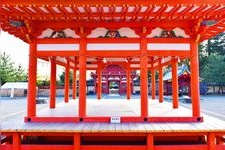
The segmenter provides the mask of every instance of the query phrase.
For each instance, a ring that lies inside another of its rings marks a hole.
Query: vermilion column
[[[127,90],[126,88],[127,94],[126,92],[127,96],[127,99],[130,99],[131,97],[131,82],[130,84],[131,80],[130,81],[131,76],[130,63],[131,62],[128,62],[127,67]]]
[[[50,59],[51,65],[50,80],[50,108],[55,108],[56,91],[56,62],[55,57],[54,57]]]
[[[161,59],[162,60],[160,57],[159,62],[159,102],[162,103],[164,99],[163,96],[164,91],[163,86],[163,67],[161,63]]]
[[[148,63],[147,60],[148,62],[147,51],[147,38],[143,37],[141,37],[140,46],[140,55],[141,53],[140,62],[140,80],[141,96],[141,116],[143,117],[147,117],[148,115],[148,82],[147,75],[148,71],[147,67]]]
[[[191,64],[191,96],[192,102],[193,116],[198,117],[200,116],[200,104],[199,100],[200,98],[199,93],[200,95],[199,86],[199,68],[198,51],[198,43],[197,43],[193,41],[191,43],[191,56],[190,60]]]
[[[76,99],[76,92],[77,94],[76,90],[78,90],[76,88],[77,84],[76,81],[77,83],[76,76],[77,69],[76,66],[77,68],[76,64],[77,62],[75,57],[75,65],[73,71],[73,90],[72,95],[73,99]]]
[[[156,95],[156,91],[155,80],[155,71],[153,67],[151,69],[151,88],[152,92],[151,93],[153,101],[154,100]]]
[[[37,46],[36,41],[31,43],[30,42],[29,59],[29,64],[28,81],[28,94],[27,111],[27,117],[30,118],[36,116],[36,82],[37,66],[37,60],[36,56]]]
[[[12,142],[13,141],[12,145],[12,149],[15,150],[20,150],[21,144],[21,139],[19,133],[14,133],[13,136]],[[1,146],[0,145],[0,147],[1,147]]]
[[[177,60],[176,58],[172,58],[172,85],[173,101],[173,108],[178,108],[179,103],[178,92],[178,78],[177,69],[178,71],[177,66]]]
[[[70,61],[68,57],[67,59],[67,63],[65,73],[65,86],[64,84],[65,89],[64,98],[64,102],[67,102],[65,103],[69,102],[69,86],[70,88],[69,81],[70,67]]]
[[[97,71],[98,77],[98,84],[97,95],[97,99],[100,100],[102,96],[102,66],[101,62],[98,62],[98,67]]]
[[[81,37],[83,38],[80,39],[80,43],[79,60],[79,117],[82,118],[86,116],[86,46],[87,48],[86,38]]]

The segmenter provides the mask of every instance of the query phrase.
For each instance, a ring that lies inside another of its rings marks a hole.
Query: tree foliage
[[[63,86],[61,85],[65,85],[65,71],[63,71],[62,74],[59,75],[59,78],[58,85]],[[72,85],[73,79],[73,75],[72,71],[70,71],[69,76],[69,84]]]
[[[204,78],[205,81],[210,82],[216,82],[218,83],[225,82],[225,56],[219,55],[217,55],[213,54],[215,55],[210,55],[207,59],[205,64],[203,68],[202,74]]]
[[[206,43],[203,43],[199,45],[199,55],[200,75],[203,79],[204,81],[209,82],[217,82],[215,83],[225,82],[225,39],[225,33],[223,33],[213,38],[208,40]]]
[[[11,55],[9,55],[4,52],[3,53],[2,55],[1,53],[1,83],[2,85],[7,82],[12,82],[27,81],[27,74],[23,68],[20,64],[17,66],[16,67],[15,62],[13,62],[10,56]]]

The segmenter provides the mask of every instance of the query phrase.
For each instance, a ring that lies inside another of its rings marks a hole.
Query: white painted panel
[[[34,10],[34,9],[30,7],[26,7],[26,8],[35,13],[37,12]]]
[[[73,67],[75,67],[75,64],[72,62],[70,62],[70,66]]]
[[[79,50],[79,44],[37,44],[37,51],[52,51],[63,50],[68,51],[68,50],[70,51]]]
[[[163,62],[167,62],[171,60],[171,56],[170,56],[163,58]]]
[[[116,12],[121,12],[122,11],[122,7],[116,7]]]
[[[57,38],[57,37],[59,33],[58,31],[55,31],[49,28],[46,28],[48,29],[43,30],[40,36],[37,37],[40,38]],[[66,28],[66,29],[59,31],[64,33],[66,38],[80,38],[75,32],[75,31],[69,28]]]
[[[188,43],[174,43],[172,44],[168,43],[164,43],[156,44],[151,43],[147,44],[147,49],[150,50],[190,50],[190,44]]]
[[[159,37],[161,34],[163,30],[163,29],[158,27],[154,29],[153,29],[149,35],[147,35],[147,38]]]
[[[103,7],[103,11],[106,13],[109,13],[109,7]]]
[[[142,6],[140,12],[146,12],[146,11],[148,7],[144,6]]]
[[[177,27],[173,29],[174,32],[177,37],[190,38],[190,36],[186,34],[184,30]]]
[[[43,7],[39,7],[39,10],[40,8],[43,12],[48,13],[50,13]]]
[[[106,58],[106,61],[109,62],[121,62],[125,61],[125,58]]]
[[[134,30],[130,28],[124,27],[121,28],[117,30],[123,38],[125,35],[125,37],[134,38],[139,38],[140,36],[136,34]],[[97,38],[101,36],[104,37],[106,34],[108,30],[105,28],[97,28],[93,30],[92,30],[91,34],[86,37],[91,38]],[[108,19],[110,18],[105,18]]]
[[[56,60],[64,63],[66,63],[67,62],[65,58],[58,56],[57,55]]]
[[[87,44],[87,50],[140,50],[140,46],[139,43],[134,43],[136,44],[132,43],[133,44],[129,43],[119,44],[105,43],[101,43],[103,44]]]
[[[139,68],[140,66],[140,64],[131,64],[130,67],[133,68]]]
[[[158,62],[155,62],[157,63],[154,63],[153,67],[154,65],[154,67],[158,66]]]
[[[94,61],[95,63],[97,61],[96,58],[92,57],[91,58],[87,58],[87,62],[93,61],[92,62]]]
[[[136,34],[134,30],[130,28],[124,27],[123,27],[118,30],[121,36],[123,37],[123,36],[131,38],[139,38],[140,36]]]
[[[182,12],[183,10],[187,8],[187,6],[182,6],[182,8],[181,6],[177,12],[178,13]]]
[[[79,13],[84,13],[85,11],[84,7],[77,7],[77,9],[81,12]]]
[[[160,6],[156,6],[153,11],[153,12],[157,12],[161,7]]]
[[[95,7],[90,7],[91,11],[94,13],[98,12],[97,11],[97,8]]]
[[[133,12],[135,8],[134,6],[130,6],[132,7],[128,7],[128,12]]]
[[[161,35],[164,30],[164,29],[158,27],[154,29],[153,29],[149,35],[147,35],[147,39],[148,38],[160,37]],[[186,34],[184,30],[180,28],[177,27],[172,30],[173,32],[174,30],[174,33],[177,37],[190,38],[190,36]]]
[[[134,58],[133,57],[132,61],[137,62],[138,61],[139,63],[140,59],[141,58],[136,58],[138,57]]]
[[[65,7],[66,11],[70,13],[73,13],[73,10],[69,7]]]
[[[174,7],[172,6],[171,6],[167,7],[168,8],[164,11],[167,13],[171,11]]]
[[[56,7],[52,7],[53,10],[57,13],[61,13],[59,9]]]
[[[87,67],[93,68],[97,68],[98,66],[95,64],[87,64]]]
[[[97,28],[93,30],[92,30],[91,34],[86,37],[89,38],[96,38],[100,36],[105,36],[105,34],[106,34],[108,30],[105,28]]]

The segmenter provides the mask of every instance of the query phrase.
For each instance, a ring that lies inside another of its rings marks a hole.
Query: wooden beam
[[[122,0],[118,1],[110,0],[107,1],[103,0],[94,1],[90,0],[83,1],[79,0],[80,1],[66,0],[68,1],[60,0],[56,1],[48,0],[40,0],[38,1],[34,0],[30,0],[29,2],[25,0],[13,0],[15,1],[7,0],[2,0],[2,5],[10,5],[14,6],[21,5],[28,6],[32,4],[35,5],[40,6],[48,4],[49,6],[55,5],[53,6],[61,4],[67,6],[73,4],[78,6],[89,5],[91,6],[96,5],[104,5],[102,6],[109,5],[120,5],[118,6],[127,5],[150,5],[148,4],[157,5],[162,5],[166,4],[171,5],[175,5],[179,4],[188,5],[192,4],[195,5],[203,5],[207,4],[211,5],[218,4],[224,4],[224,0],[196,0],[188,1],[178,0],[174,1],[162,0],[161,1],[155,0],[151,0],[150,2],[145,0],[133,1],[135,0]]]

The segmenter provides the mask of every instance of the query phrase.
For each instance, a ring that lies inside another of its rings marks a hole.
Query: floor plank
[[[100,133],[115,133],[119,132],[128,133],[133,133],[160,132],[201,132],[208,131],[225,132],[225,121],[220,120],[216,118],[208,116],[203,114],[204,120],[203,122],[187,123],[183,123],[179,122],[175,123],[164,123],[160,122],[148,123],[123,123],[119,124],[107,123],[88,123],[82,122],[78,123],[42,122],[37,123],[33,122],[24,123],[24,121],[17,118],[11,119],[6,122],[1,122],[1,131],[4,132],[71,132]],[[88,107],[87,116],[140,116],[140,100],[135,99],[127,100],[120,100],[116,99],[108,100],[102,100],[98,101],[94,99],[87,101]],[[156,100],[149,100],[149,112],[150,116],[155,117],[164,116],[191,116],[192,112],[188,108],[179,107],[179,109],[172,109],[171,103],[166,102],[160,103]],[[58,104],[56,109],[46,109],[37,113],[37,115],[42,117],[47,116],[61,117],[65,116],[69,116],[73,117],[77,116],[78,110],[78,101],[71,101],[68,103],[62,103]]]

